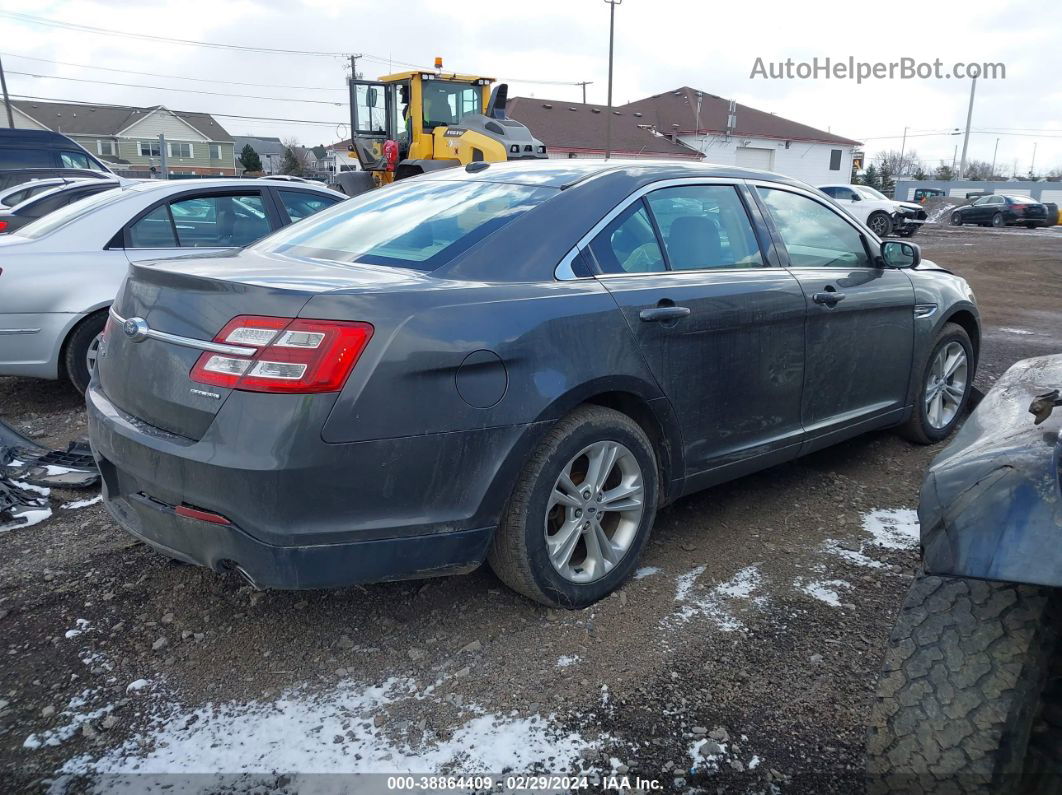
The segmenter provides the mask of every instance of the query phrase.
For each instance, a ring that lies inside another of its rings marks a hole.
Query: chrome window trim
[[[555,279],[562,281],[616,277],[625,277],[666,276],[671,274],[692,273],[706,273],[752,271],[762,271],[771,267],[764,257],[764,251],[759,251],[765,264],[740,268],[714,268],[671,270],[616,274],[596,274],[589,276],[579,276],[574,273],[573,264],[576,257],[607,225],[631,205],[649,193],[662,188],[699,185],[732,186],[738,194],[738,199],[745,203],[737,187],[750,184],[747,179],[719,177],[683,177],[658,181],[642,187],[631,194],[614,207],[581,238],[556,267],[554,274]],[[756,230],[755,222],[746,210],[754,234]]]
[[[250,356],[256,353],[258,349],[254,348],[219,343],[180,336],[148,328],[146,332],[147,338],[158,340],[181,346],[210,352],[243,356]],[[119,315],[112,306],[109,311],[110,316],[120,325],[124,325],[127,320]]]

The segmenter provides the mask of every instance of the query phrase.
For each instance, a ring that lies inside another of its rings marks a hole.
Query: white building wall
[[[743,136],[731,136],[728,141],[719,135],[679,136],[681,143],[704,152],[705,162],[723,165],[739,165],[737,149],[771,150],[772,171],[803,181],[813,186],[835,183],[850,183],[853,151],[855,147],[851,145],[790,141],[788,149],[784,140]],[[840,167],[836,170],[830,170],[832,150],[841,150]],[[762,160],[767,156],[761,152],[746,153],[746,157],[755,156]]]

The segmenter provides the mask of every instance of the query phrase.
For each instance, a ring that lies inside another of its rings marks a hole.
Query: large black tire
[[[963,218],[961,212],[956,211],[951,214],[951,224],[957,226],[963,226]]]
[[[103,310],[87,317],[69,335],[64,347],[63,363],[64,371],[68,380],[80,393],[84,394],[91,378],[88,362],[88,355],[91,348],[98,345],[98,338],[102,333],[106,323],[107,311]]]
[[[868,217],[867,224],[872,231],[880,238],[884,238],[893,231],[893,223],[892,219],[887,213],[880,211],[875,211]]]
[[[499,578],[515,591],[546,605],[574,609],[585,607],[603,598],[620,586],[632,573],[648,538],[655,516],[659,490],[659,471],[654,449],[642,428],[628,416],[614,410],[598,406],[582,406],[556,424],[537,447],[521,473],[488,553],[488,561]],[[643,485],[643,510],[634,538],[621,559],[602,578],[586,583],[575,583],[562,576],[551,563],[546,542],[545,524],[550,494],[563,468],[587,446],[601,441],[619,442],[631,452],[640,468]]]
[[[961,420],[970,398],[971,386],[976,370],[976,360],[972,343],[965,329],[954,323],[947,323],[941,329],[920,372],[920,378],[915,393],[912,415],[899,429],[899,433],[910,441],[920,444],[932,444],[942,440],[952,433]],[[930,424],[925,405],[925,395],[930,377],[932,365],[939,351],[953,340],[963,346],[968,362],[962,403],[952,420],[943,428],[935,428]]]
[[[1002,214],[997,212],[993,216],[991,220],[991,225],[996,228],[1001,228],[1005,226],[1005,220]]]
[[[1007,793],[1024,791],[1022,782],[1032,727],[1037,716],[1056,641],[1056,607],[1051,589],[955,578],[921,577],[913,583],[892,633],[872,709],[867,742],[867,773],[869,793]]]

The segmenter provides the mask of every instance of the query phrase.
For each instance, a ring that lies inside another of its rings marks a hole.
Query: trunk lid
[[[112,315],[97,362],[97,381],[111,401],[125,413],[165,431],[194,440],[200,439],[234,390],[193,382],[188,374],[204,351],[152,338],[134,342],[112,316],[144,319],[151,330],[208,342],[236,315],[252,315],[295,318],[313,295],[332,290],[356,287],[381,288],[390,281],[403,281],[401,273],[388,268],[370,268],[245,251],[235,254],[177,259],[133,264],[112,308]]]

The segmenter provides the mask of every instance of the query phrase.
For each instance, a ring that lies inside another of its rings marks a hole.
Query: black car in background
[[[1045,205],[1025,196],[1000,194],[993,194],[980,197],[970,205],[958,208],[952,212],[951,221],[952,225],[975,224],[983,226],[1003,227],[1009,225],[1024,225],[1029,228],[1047,225],[1047,209]]]
[[[59,133],[48,130],[10,129],[0,129],[0,169],[82,169],[111,174],[111,170],[100,160],[71,139]]]
[[[100,180],[86,180],[59,186],[30,198],[16,206],[9,209],[0,210],[0,234],[9,234],[60,208],[64,207],[89,196],[119,187],[122,183],[117,179],[102,179]]]

